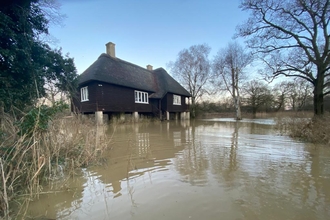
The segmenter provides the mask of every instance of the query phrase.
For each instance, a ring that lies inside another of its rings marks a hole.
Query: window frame
[[[181,97],[182,96],[178,95],[173,94],[173,105],[181,105]]]
[[[88,86],[84,86],[86,87],[82,87],[80,88],[81,98],[81,102],[84,102],[89,101]]]
[[[149,101],[148,92],[138,91],[140,90],[135,90],[134,93],[134,97],[135,103],[144,104],[149,104]]]

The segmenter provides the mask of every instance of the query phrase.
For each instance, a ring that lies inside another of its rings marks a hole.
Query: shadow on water
[[[330,219],[330,150],[321,146],[313,146],[292,140],[288,137],[277,135],[273,128],[274,124],[271,119],[242,121],[238,122],[228,119],[212,119],[188,122],[176,121],[157,123],[121,125],[116,127],[116,132],[113,137],[112,149],[108,154],[108,163],[103,166],[92,167],[82,170],[82,174],[66,183],[67,190],[57,193],[41,195],[39,200],[31,203],[28,212],[28,216],[43,216],[47,218],[68,219],[217,219],[286,219]]]

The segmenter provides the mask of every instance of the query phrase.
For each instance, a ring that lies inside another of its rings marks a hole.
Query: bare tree
[[[289,85],[289,89],[288,98],[289,103],[288,103],[292,109],[293,110],[301,110],[308,104],[308,100],[310,100],[312,96],[312,86],[306,81],[299,78],[296,78],[294,82],[291,82],[287,85]]]
[[[235,43],[229,43],[227,47],[223,49],[219,50],[213,62],[213,70],[215,74],[218,78],[220,89],[229,92],[233,100],[236,111],[236,120],[242,120],[241,111],[241,107],[240,92],[242,83],[247,79],[246,75],[244,74],[244,70],[252,61],[252,55],[248,53],[244,52],[244,50],[238,43],[234,42]]]
[[[276,111],[284,110],[286,106],[288,99],[289,93],[291,90],[292,81],[283,81],[282,82],[276,83],[273,88],[272,91],[272,93],[274,97],[274,107]]]
[[[248,106],[252,109],[253,117],[256,117],[256,113],[262,109],[266,110],[271,108],[273,100],[273,96],[268,86],[268,85],[261,81],[256,80],[252,80],[244,85],[244,87],[243,91],[245,95]]]
[[[189,49],[184,49],[178,53],[178,57],[176,61],[169,64],[171,74],[189,91],[192,96],[192,101],[191,105],[192,113],[192,117],[195,117],[196,111],[196,103],[200,97],[204,94],[208,92],[206,87],[208,81],[211,77],[210,66],[210,62],[208,58],[211,48],[205,44],[191,46]]]
[[[314,115],[322,115],[324,112],[323,96],[330,94],[329,84],[330,71],[330,37],[329,32],[330,10],[330,0],[242,0],[240,7],[244,10],[252,12],[250,18],[243,24],[237,27],[238,36],[246,37],[248,46],[260,54],[262,59],[274,77],[281,75],[293,77],[299,77],[309,82],[313,85],[314,103]]]

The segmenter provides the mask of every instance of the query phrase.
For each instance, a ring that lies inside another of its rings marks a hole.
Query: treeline
[[[252,80],[247,82],[243,85],[241,97],[241,108],[243,113],[249,113],[255,117],[258,112],[268,112],[291,111],[313,111],[313,91],[311,86],[303,80],[297,79],[292,81],[285,81],[277,83],[272,86],[269,84],[259,80]],[[227,96],[220,99],[220,101],[215,102],[210,99],[199,102],[196,107],[198,114],[209,113],[231,113],[235,112],[235,106],[231,97]],[[330,96],[325,98],[325,109],[330,109]]]

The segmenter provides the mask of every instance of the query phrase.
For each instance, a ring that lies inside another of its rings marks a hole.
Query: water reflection
[[[238,144],[238,138],[239,122],[235,122],[234,125],[234,127],[231,139],[229,155],[228,156],[228,164],[224,164],[225,169],[224,172],[224,179],[228,182],[229,182],[233,181],[234,177],[234,173],[238,168],[237,156]]]
[[[294,141],[288,137],[276,135],[269,120],[264,123],[260,120],[255,123],[251,121],[241,122],[221,120],[193,121],[188,123],[184,121],[158,123],[123,125],[118,127],[113,139],[113,147],[109,155],[108,163],[101,167],[91,167],[83,171],[83,175],[78,176],[69,183],[70,192],[41,196],[41,200],[31,204],[29,215],[63,219],[220,219],[259,219],[327,219],[330,215],[330,153],[327,148],[317,147]]]
[[[189,183],[192,185],[203,186],[207,183],[207,171],[209,166],[209,162],[207,157],[206,150],[202,142],[194,138],[196,133],[195,127],[190,128],[185,131],[186,137],[190,137],[187,140],[185,149],[178,154],[175,161],[175,165],[178,171],[181,175],[181,181]]]

